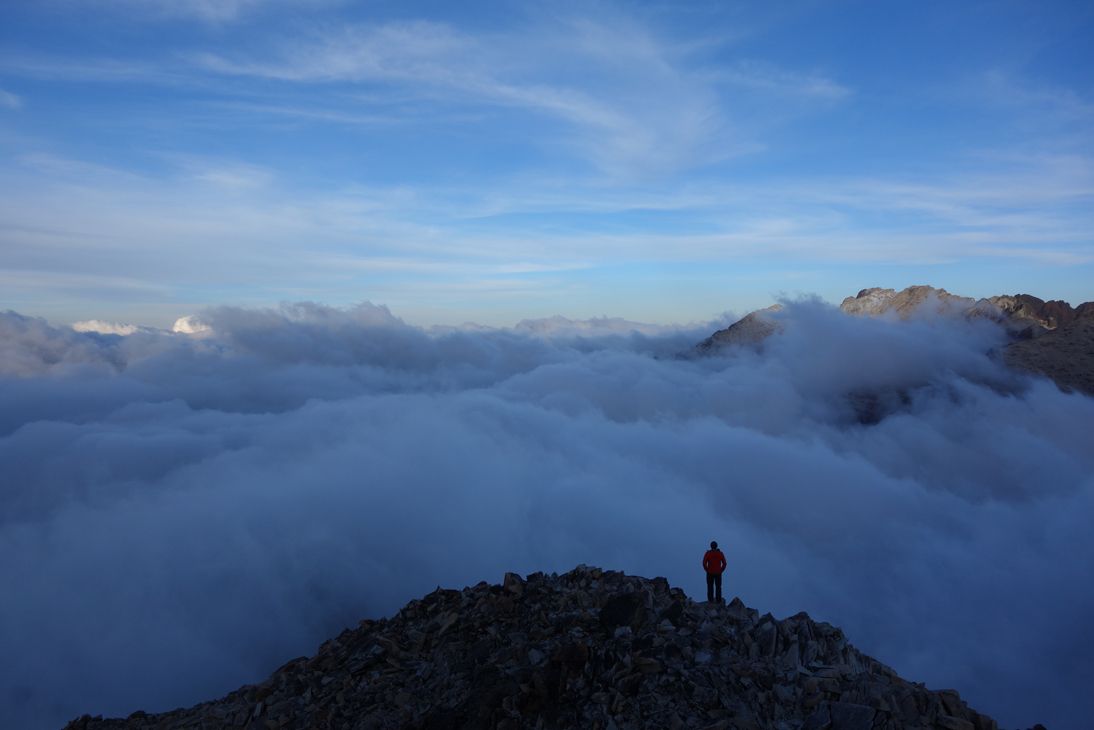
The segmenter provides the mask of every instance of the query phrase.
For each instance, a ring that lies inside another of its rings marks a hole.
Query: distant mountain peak
[[[970,298],[954,295],[941,288],[936,288],[925,285],[914,285],[899,291],[892,289],[875,288],[863,289],[854,297],[845,298],[839,308],[848,314],[876,316],[891,312],[905,318],[922,309],[930,303],[934,302],[933,310],[940,312],[955,312],[973,307],[976,302]]]
[[[998,295],[979,300],[950,293],[944,289],[925,285],[914,285],[899,291],[888,288],[867,288],[841,301],[840,310],[852,316],[894,316],[903,319],[927,315],[938,315],[971,318],[985,318],[996,322],[1006,330],[1010,340],[1001,354],[1003,362],[1012,368],[1049,377],[1064,391],[1076,390],[1094,395],[1094,302],[1087,302],[1075,307],[1062,300],[1044,300],[1029,294]],[[784,327],[774,315],[781,307],[775,306],[751,313],[732,325],[716,332],[695,346],[693,354],[710,356],[731,346],[758,347],[770,336]]]
[[[696,346],[696,350],[701,354],[708,354],[730,345],[758,346],[771,335],[781,331],[782,326],[774,316],[783,309],[782,304],[776,304],[769,307],[752,312],[728,327],[718,331]]]
[[[997,320],[1014,333],[1034,337],[1087,316],[1094,315],[1094,303],[1089,302],[1074,308],[1067,302],[1060,300],[1046,301],[1029,294],[999,295],[979,300],[952,294],[944,289],[923,285],[914,285],[899,291],[881,288],[862,289],[856,296],[845,298],[839,308],[848,314],[878,316],[892,312],[904,319],[916,313],[945,313],[987,317]]]

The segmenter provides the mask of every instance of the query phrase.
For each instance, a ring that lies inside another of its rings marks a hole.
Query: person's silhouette
[[[716,601],[720,603],[723,602],[721,590],[722,582],[722,575],[727,565],[724,554],[718,548],[717,541],[711,541],[709,550],[704,554],[702,562],[703,567],[706,572],[707,592],[707,600],[711,602]]]

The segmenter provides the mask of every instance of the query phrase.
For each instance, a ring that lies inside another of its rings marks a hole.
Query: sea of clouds
[[[618,320],[528,322],[511,329],[420,329],[369,303],[345,310],[301,303],[276,310],[212,309],[185,323],[186,334],[86,325],[81,331],[8,312],[0,325],[0,727],[53,728],[82,713],[121,715],[197,703],[256,680],[362,618],[383,616],[436,587],[500,581],[504,572],[561,571],[583,563],[668,579],[699,599],[705,590],[699,561],[708,542],[717,538],[727,555],[726,594],[781,617],[803,610],[842,627],[856,646],[933,689],[951,687],[1006,726],[1081,727],[1092,715],[1094,564],[1094,398],[1061,392],[1050,382],[1008,372],[992,354],[1004,337],[990,322],[923,316],[905,322],[851,317],[816,301],[785,302],[781,332],[758,349],[736,348],[709,358],[678,357],[715,328],[632,328]]]

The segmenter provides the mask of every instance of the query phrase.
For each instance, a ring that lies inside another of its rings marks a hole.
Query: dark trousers
[[[722,575],[707,573],[706,577],[707,583],[707,600],[722,602],[722,597],[721,589],[722,583]]]

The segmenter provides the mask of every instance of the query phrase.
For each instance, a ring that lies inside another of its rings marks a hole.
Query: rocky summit
[[[782,325],[772,317],[784,308],[779,304],[775,304],[762,310],[758,310],[747,315],[740,320],[726,328],[718,331],[696,346],[697,354],[709,354],[729,345],[740,345],[757,346],[761,344],[771,335],[782,331]]]
[[[78,718],[66,730],[161,728],[334,728],[443,730],[461,728],[583,728],[598,729],[655,728],[859,730],[995,730],[996,721],[968,707],[954,690],[934,691],[900,678],[888,667],[854,649],[840,629],[800,614],[781,620],[747,607],[737,598],[727,605],[694,602],[662,578],[649,579],[583,566],[563,575],[506,575],[501,585],[480,584],[461,590],[439,590],[411,602],[390,619],[365,621],[322,645],[315,656],[290,660],[263,683],[244,687],[214,701],[160,714],[135,713],[124,719]]]
[[[1003,362],[1013,369],[1049,377],[1061,389],[1094,395],[1094,302],[1087,302],[1074,307],[1061,300],[1044,300],[1028,294],[1000,295],[978,300],[953,294],[943,289],[917,284],[900,291],[882,288],[867,288],[843,300],[839,309],[852,316],[894,316],[900,319],[926,314],[989,319],[999,324],[1007,333],[1009,341],[1000,354]],[[777,316],[782,307],[775,305],[751,313],[732,325],[716,332],[695,346],[690,354],[701,356],[715,354],[734,346],[760,348],[767,338],[784,330]]]
[[[1006,330],[1011,340],[1002,351],[1002,361],[1012,368],[1049,377],[1064,391],[1077,390],[1094,396],[1094,302],[1087,302],[1073,308],[1069,303],[1059,300],[1046,301],[1028,294],[1001,295],[979,300],[954,295],[944,290],[926,286],[912,286],[898,292],[892,289],[865,289],[841,302],[841,311],[856,315],[882,315],[891,313],[906,319],[917,312],[932,311],[970,317],[982,317],[996,321]]]
[[[992,319],[1002,325],[1014,339],[1031,339],[1054,333],[1077,321],[1094,319],[1094,302],[1086,302],[1074,308],[1067,302],[1060,300],[1046,301],[1028,294],[1004,295],[994,296],[979,300],[952,294],[943,289],[918,284],[898,292],[892,289],[871,288],[862,290],[854,297],[845,298],[839,308],[847,314],[874,316],[892,313],[905,319],[917,313],[932,312]]]

